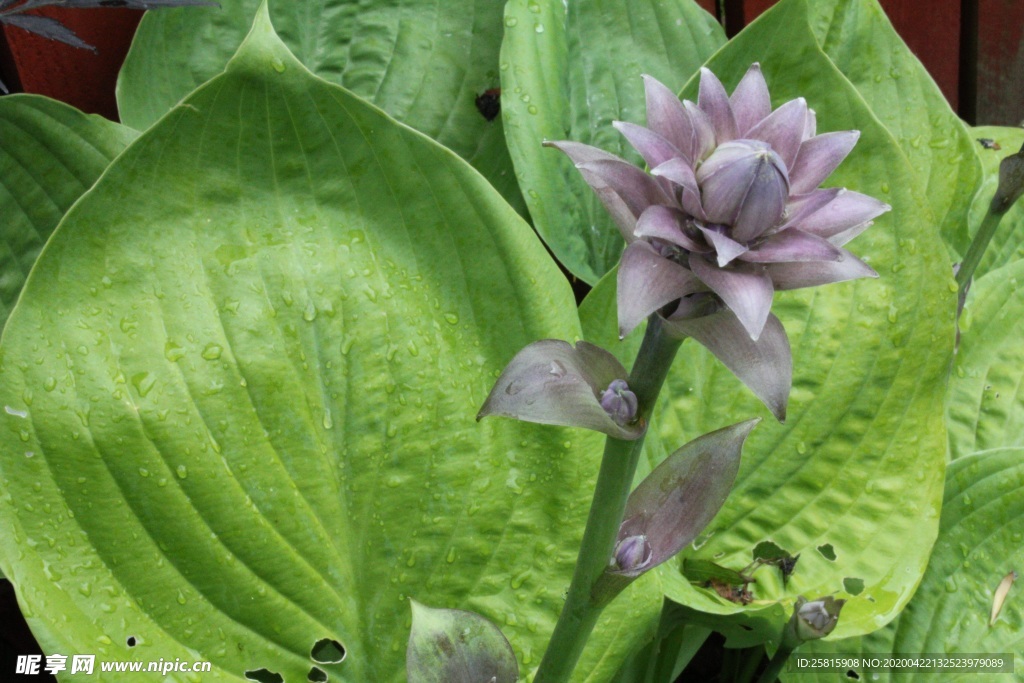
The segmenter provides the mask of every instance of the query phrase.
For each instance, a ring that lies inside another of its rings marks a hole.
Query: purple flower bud
[[[607,389],[601,394],[600,401],[601,406],[617,424],[625,426],[635,420],[638,410],[638,403],[636,395],[630,390],[625,380],[617,379],[611,382]]]
[[[648,568],[652,560],[652,549],[645,535],[641,534],[624,538],[618,542],[613,553],[612,563],[610,569],[615,572],[630,575],[637,575]]]

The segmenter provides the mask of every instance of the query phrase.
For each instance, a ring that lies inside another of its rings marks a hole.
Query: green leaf
[[[500,119],[487,121],[474,104],[476,97],[499,85],[498,55],[502,32],[502,4],[491,0],[413,0],[400,5],[389,1],[313,0],[298,2],[282,0],[271,3],[271,16],[283,40],[302,63],[319,76],[343,86],[379,106],[394,117],[444,144],[474,165],[522,215],[526,213],[506,147]],[[220,73],[248,31],[260,0],[233,0],[215,8],[185,8],[146,13],[118,80],[118,106],[123,123],[144,131],[196,87]]]
[[[511,647],[497,626],[479,615],[461,610],[429,608],[412,600],[412,626],[407,655],[407,670],[410,683],[515,683],[518,679],[518,665]]]
[[[196,91],[131,145],[69,213],[35,266],[0,344],[0,535],[0,567],[19,590],[19,601],[45,651],[94,653],[103,660],[210,660],[215,670],[202,680],[241,680],[246,671],[301,681],[316,667],[335,681],[403,681],[409,597],[477,612],[502,625],[524,669],[537,666],[569,581],[597,468],[600,439],[585,432],[500,421],[478,424],[473,418],[499,371],[521,346],[539,337],[579,338],[571,290],[531,230],[483,179],[455,155],[351,94],[310,74],[289,54],[263,15],[225,73]],[[602,619],[578,680],[603,680],[638,646],[662,599],[654,582],[639,582]],[[339,664],[318,663],[312,648],[326,638],[341,644],[348,656]]]
[[[822,49],[858,91],[871,109],[897,140],[927,198],[927,202],[942,236],[955,254],[963,255],[969,242],[967,212],[981,175],[976,146],[965,125],[951,109],[942,93],[920,61],[913,55],[894,29],[877,0],[816,0],[809,4],[811,25]]]
[[[973,283],[960,323],[961,338],[947,397],[947,406],[950,452],[954,459],[977,451],[1010,446],[1024,446],[1024,394],[1021,387],[1024,380],[1024,348],[1020,342],[1024,331],[1024,292],[1019,284],[1024,280],[1024,261],[1016,261],[987,274]]]
[[[878,196],[885,185],[893,210],[848,246],[880,272],[881,278],[776,294],[773,309],[787,329],[794,355],[794,375],[787,422],[783,426],[768,420],[747,441],[736,486],[722,510],[686,557],[710,560],[737,571],[747,565],[757,544],[768,540],[802,558],[784,586],[779,572],[758,571],[754,603],[744,608],[689,584],[673,565],[660,571],[669,597],[700,613],[736,616],[755,631],[733,629],[719,616],[705,622],[738,637],[734,644],[777,638],[798,594],[848,597],[835,637],[871,632],[895,616],[908,601],[921,575],[936,535],[946,446],[942,404],[954,337],[955,288],[942,245],[934,237],[905,156],[856,91],[820,50],[808,25],[803,1],[783,0],[766,20],[756,22],[714,57],[708,65],[731,89],[757,55],[776,103],[803,95],[817,112],[819,130],[860,129],[863,135],[852,153],[827,183]],[[683,345],[651,425],[669,448],[712,429],[766,412],[761,403],[706,351],[691,341]],[[580,307],[586,338],[626,358],[639,341],[639,331],[616,346],[614,276],[607,276]],[[863,579],[864,592],[852,597],[844,589],[844,579]],[[834,561],[816,548],[831,544]]]
[[[951,463],[947,474],[939,537],[927,570],[914,597],[902,614],[885,628],[867,637],[808,645],[807,650],[816,654],[836,652],[876,656],[936,653],[1004,654],[1009,656],[1017,672],[1024,666],[1024,606],[1019,579],[1010,589],[993,622],[992,616],[997,590],[1007,575],[1024,568],[1024,449],[1017,447],[989,450],[967,455]],[[949,672],[942,674],[892,674],[884,670],[861,676],[861,680],[881,681],[940,680],[955,683],[982,679],[996,683],[1019,681],[1019,673]],[[835,681],[836,675],[805,672],[785,680],[802,681]]]
[[[65,104],[36,95],[14,95],[0,99],[0,207],[3,222],[0,231],[0,327],[2,329],[19,295],[27,275],[46,241],[70,206],[93,184],[110,162],[137,134],[132,130],[95,115],[86,115]]]
[[[989,126],[970,129],[971,136],[978,146],[978,155],[981,160],[984,178],[971,205],[969,223],[973,232],[979,225],[987,212],[998,185],[999,163],[1003,158],[1020,150],[1024,142],[1024,128]],[[1003,217],[976,271],[975,279],[985,274],[1024,257],[1024,204],[1018,201]],[[981,143],[982,139],[990,145],[998,145],[999,149],[984,147]]]
[[[640,158],[610,124],[617,119],[645,124],[645,99],[641,74],[649,74],[677,90],[726,39],[719,24],[691,0],[605,0],[565,3],[560,0],[510,0],[505,9],[505,35],[501,51],[503,108],[507,141],[534,225],[559,260],[576,276],[592,285],[618,261],[624,244],[618,230],[569,159],[555,150],[540,147],[543,140],[570,140],[590,144],[639,163]]]

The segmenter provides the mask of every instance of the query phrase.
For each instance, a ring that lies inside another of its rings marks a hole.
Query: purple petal
[[[701,160],[714,145],[714,134],[710,122],[702,111],[697,115],[687,109],[674,92],[652,77],[644,75],[647,115],[647,127],[664,138],[690,160]]]
[[[828,133],[810,138],[801,144],[794,164],[789,167],[790,171],[791,193],[798,194],[811,192],[832,173],[852,150],[860,136],[859,130]]]
[[[655,205],[645,210],[638,220],[634,234],[638,237],[658,239],[680,247],[688,251],[702,253],[709,251],[708,247],[693,240],[683,229],[687,216],[680,211],[667,206]]]
[[[843,189],[839,188],[829,188],[827,189],[817,189],[807,194],[791,196],[787,204],[785,214],[785,220],[777,231],[781,231],[791,227],[795,227],[801,221],[834,200]]]
[[[747,137],[767,142],[775,152],[779,154],[787,170],[792,169],[797,157],[803,138],[804,128],[807,116],[807,108],[806,101],[801,97],[784,104],[748,131]]]
[[[718,266],[723,267],[739,256],[747,252],[748,248],[744,245],[736,242],[727,236],[714,230],[710,229],[698,224],[698,228],[715,250]]]
[[[836,261],[802,262],[769,264],[765,266],[777,290],[786,290],[810,287],[862,278],[877,278],[878,274],[851,253],[842,249],[842,260]]]
[[[872,197],[854,191],[838,189],[830,201],[809,212],[804,212],[787,222],[788,227],[829,239],[865,223],[890,210],[890,206]]]
[[[761,333],[769,314],[774,290],[771,278],[761,265],[742,269],[722,269],[706,261],[704,257],[691,256],[689,263],[693,273],[713,291],[735,314],[742,323],[749,337],[756,342]]]
[[[732,108],[724,87],[717,77],[708,68],[701,68],[701,73],[698,98],[698,107],[706,113],[712,124],[715,134],[716,144],[720,145],[737,138],[737,127]]]
[[[759,263],[822,261],[837,261],[843,258],[843,251],[825,239],[794,229],[787,229],[771,235],[763,242],[738,258],[745,262]]]
[[[497,415],[535,423],[587,428],[622,439],[636,439],[644,432],[644,426],[640,424],[623,426],[615,422],[600,404],[600,397],[613,381],[627,379],[627,373],[615,357],[600,347],[581,341],[574,346],[561,340],[542,340],[528,345],[515,356],[499,377],[476,419],[491,415]]]
[[[692,129],[692,153],[684,148],[680,149],[687,157],[695,163],[705,158],[712,152],[716,145],[716,136],[713,123],[706,113],[695,104],[687,100],[683,102],[685,112],[689,118]]]
[[[676,157],[652,168],[651,174],[658,177],[662,177],[674,183],[680,187],[680,202],[684,210],[690,215],[702,220],[707,220],[701,204],[700,191],[694,172],[690,163],[684,158]]]
[[[754,63],[750,67],[732,94],[730,101],[736,122],[738,137],[747,137],[747,132],[764,118],[768,117],[771,112],[771,102],[768,87],[758,64]]]
[[[625,561],[618,564],[622,569],[609,571],[626,576],[637,576],[671,558],[692,542],[712,521],[728,497],[738,472],[743,443],[761,418],[755,418],[704,435],[688,443],[671,454],[646,477],[629,496],[618,534],[617,548]]]
[[[620,338],[624,337],[652,313],[676,299],[704,288],[695,275],[681,265],[662,257],[649,245],[642,241],[637,241],[627,247],[622,257],[617,277],[618,290],[617,295]]]
[[[657,180],[632,164],[616,158],[611,160],[599,160],[577,165],[577,167],[584,179],[595,192],[602,203],[615,220],[627,243],[632,242],[637,219],[644,210],[653,204],[674,204],[673,200],[659,184]]]
[[[613,125],[627,140],[642,157],[649,167],[653,168],[671,159],[679,157],[681,153],[678,149],[661,135],[647,128],[627,122],[615,121]]]
[[[746,243],[758,237],[778,222],[784,212],[789,191],[785,168],[777,154],[765,142],[745,140],[721,144],[698,169],[696,175],[701,188],[703,208],[710,221],[731,226],[730,236],[737,242]]]
[[[812,109],[808,108],[804,128],[803,139],[806,140],[815,136],[816,132],[816,112]]]
[[[712,315],[677,321],[672,315],[666,325],[678,335],[692,337],[704,346],[728,368],[763,402],[780,422],[784,422],[792,375],[792,359],[789,343],[781,323],[774,315],[770,314],[758,341],[751,340],[736,315],[727,309]]]

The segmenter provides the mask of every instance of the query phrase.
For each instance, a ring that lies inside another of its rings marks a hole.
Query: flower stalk
[[[644,441],[643,436],[633,441],[608,436],[595,490],[574,573],[563,608],[533,683],[554,683],[568,680],[578,660],[603,608],[615,594],[604,591],[598,595],[593,592],[609,564]],[[647,423],[681,341],[667,332],[659,317],[651,315],[641,347],[628,380],[628,385],[636,397],[640,420]]]

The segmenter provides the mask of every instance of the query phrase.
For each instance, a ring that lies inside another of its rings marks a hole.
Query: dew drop
[[[221,358],[224,349],[219,345],[215,343],[208,343],[201,353],[203,359],[212,361]]]
[[[505,20],[505,25],[510,28],[516,26],[518,23],[518,19],[515,17],[507,17]]]
[[[188,468],[184,465],[178,465],[176,469],[176,473],[179,479],[186,479],[188,475]]]
[[[168,361],[175,362],[181,359],[185,354],[184,348],[172,341],[167,341],[165,345],[164,353],[165,357]]]
[[[179,605],[184,605],[187,603],[187,599],[181,590],[179,589],[176,599]]]
[[[308,322],[311,322],[315,320],[317,316],[317,309],[311,300],[307,304],[303,312],[303,319]]]
[[[450,324],[455,325],[459,323],[459,317],[456,313],[453,312],[449,313],[444,313],[444,320]]]
[[[325,407],[322,419],[322,424],[325,429],[333,429],[333,422],[331,413],[330,409]]]
[[[274,70],[278,73],[283,73],[286,69],[286,67],[282,60],[278,58],[274,58],[271,63]]]
[[[52,392],[56,388],[57,384],[57,380],[53,377],[48,377],[44,383],[44,390],[48,392]]]
[[[453,547],[449,549],[449,550],[446,556],[446,562],[450,564],[454,563],[456,557],[455,548]]]
[[[543,24],[539,23],[535,25],[535,32],[539,34],[539,33],[543,33],[545,29],[544,28]]]

